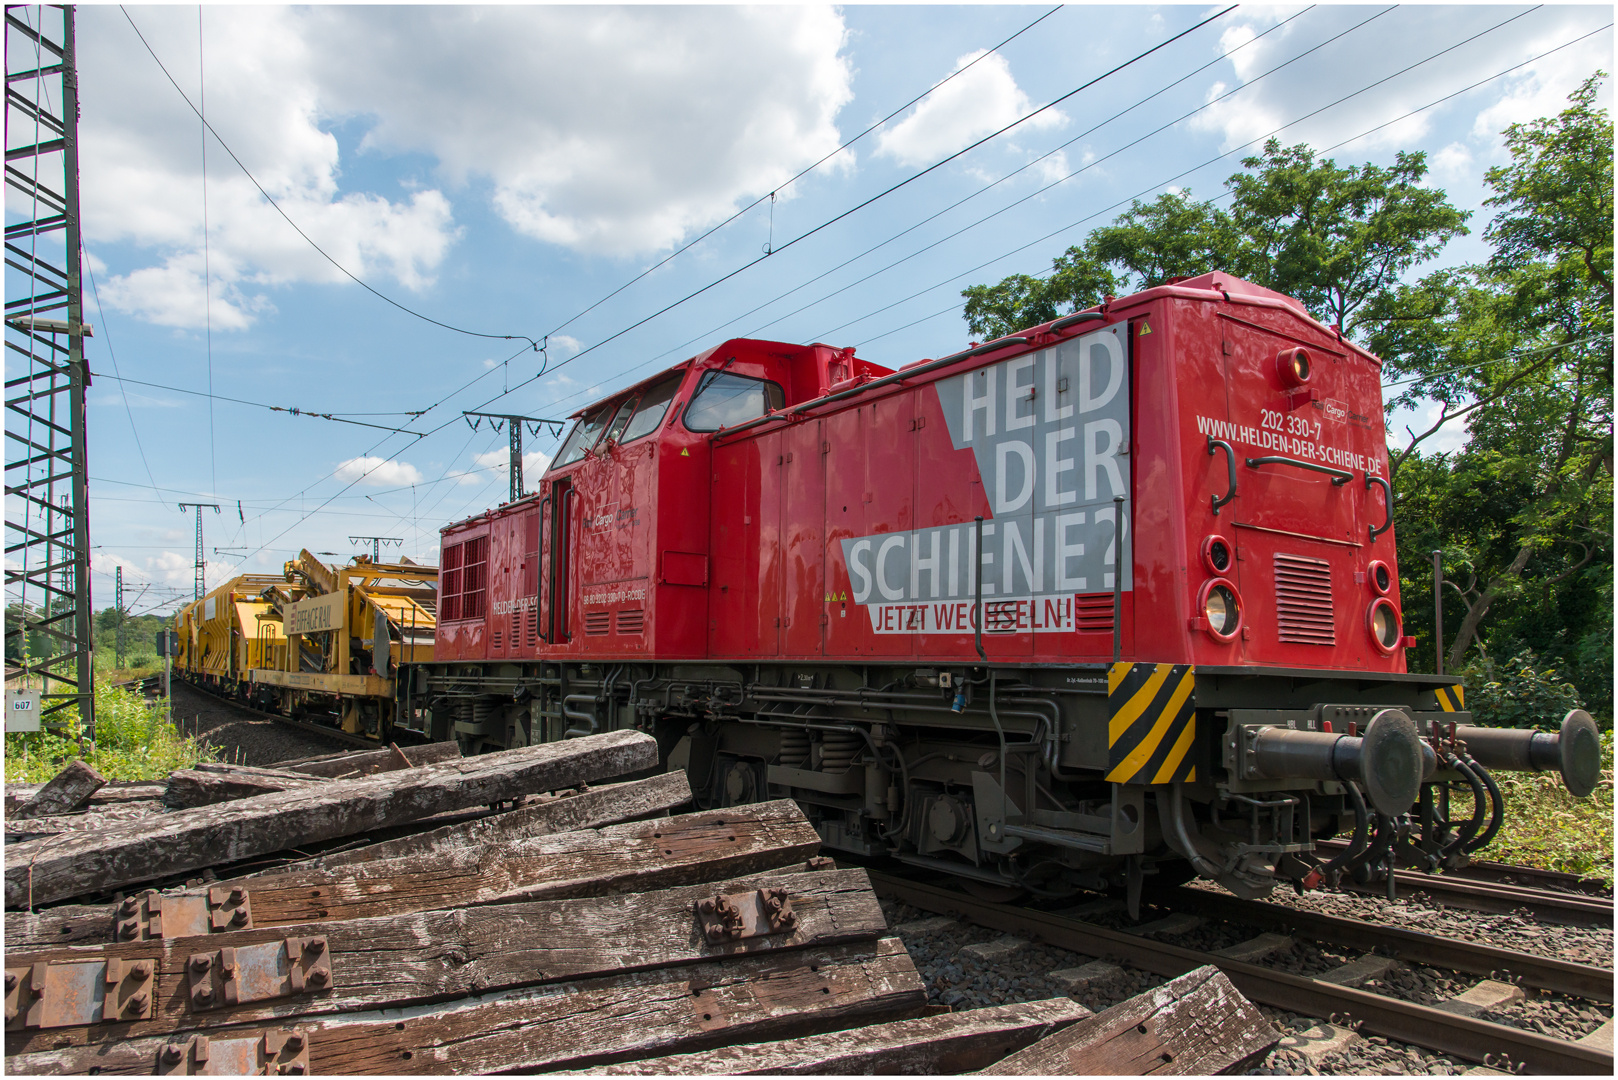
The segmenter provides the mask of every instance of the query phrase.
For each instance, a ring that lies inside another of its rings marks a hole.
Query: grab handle
[[[1392,496],[1391,487],[1386,479],[1366,472],[1365,477],[1365,486],[1368,491],[1373,485],[1380,485],[1384,492],[1386,507],[1386,517],[1382,527],[1368,525],[1369,541],[1374,543],[1379,535],[1392,527]]]
[[[1279,456],[1262,457],[1246,459],[1246,465],[1254,468],[1269,464],[1283,464],[1321,473],[1331,476],[1333,485],[1340,486],[1352,479],[1351,472],[1297,459]]]
[[[1218,449],[1223,449],[1226,456],[1228,479],[1228,490],[1224,496],[1211,495],[1212,511],[1217,517],[1221,508],[1236,497],[1238,484],[1236,470],[1234,449],[1228,441],[1216,439],[1209,434],[1207,450],[1210,456],[1214,455]]]

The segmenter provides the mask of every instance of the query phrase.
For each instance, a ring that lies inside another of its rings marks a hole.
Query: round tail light
[[[1288,388],[1300,387],[1308,382],[1312,371],[1312,357],[1306,348],[1294,347],[1280,351],[1276,357],[1277,372],[1284,386]]]
[[[1207,632],[1221,641],[1228,641],[1234,638],[1240,629],[1242,618],[1241,601],[1235,587],[1227,579],[1219,578],[1204,583],[1198,597],[1198,608],[1200,617]]]
[[[1393,582],[1393,575],[1387,564],[1379,560],[1374,560],[1367,566],[1367,579],[1374,591],[1379,595],[1387,595],[1391,590]]]
[[[1402,623],[1399,611],[1391,601],[1385,597],[1379,597],[1371,603],[1367,613],[1367,628],[1376,647],[1384,654],[1391,654],[1400,644],[1403,638]]]
[[[1206,569],[1215,576],[1223,576],[1229,572],[1233,563],[1233,549],[1227,539],[1217,534],[1211,534],[1204,539],[1201,548],[1201,559]]]

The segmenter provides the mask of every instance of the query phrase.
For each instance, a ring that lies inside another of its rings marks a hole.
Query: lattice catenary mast
[[[6,369],[6,681],[43,688],[42,717],[76,708],[89,738],[94,736],[91,587],[89,553],[85,393],[89,381],[82,342],[92,331],[83,321],[77,139],[78,107],[73,8],[8,5],[5,10],[6,182],[9,221],[4,228],[7,253],[5,321]]]

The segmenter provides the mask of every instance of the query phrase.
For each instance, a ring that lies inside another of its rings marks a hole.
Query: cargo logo
[[[1348,419],[1349,411],[1345,403],[1334,399],[1325,399],[1320,403],[1327,419],[1340,424]]]
[[[875,633],[970,633],[981,621],[986,632],[1075,632],[1074,593],[1113,590],[1115,566],[1130,566],[1128,513],[1117,523],[1114,497],[1129,493],[1129,391],[1125,327],[1099,330],[1059,345],[942,380],[935,385],[954,449],[971,449],[990,509],[981,529],[983,613],[975,611],[978,530],[974,521],[841,540],[855,604],[866,605]],[[1132,588],[1126,569],[1121,590]]]

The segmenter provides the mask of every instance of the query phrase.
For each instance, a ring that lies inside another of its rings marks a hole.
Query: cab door
[[[1235,432],[1240,492],[1230,514],[1244,614],[1243,657],[1246,661],[1304,667],[1339,666],[1338,645],[1358,640],[1353,623],[1360,614],[1353,575],[1365,545],[1367,443],[1382,433],[1381,419],[1351,413],[1347,403],[1360,397],[1354,368],[1361,362],[1341,348],[1302,339],[1228,316],[1222,320],[1229,347],[1230,423]],[[1306,365],[1307,379],[1287,375],[1290,363]]]

